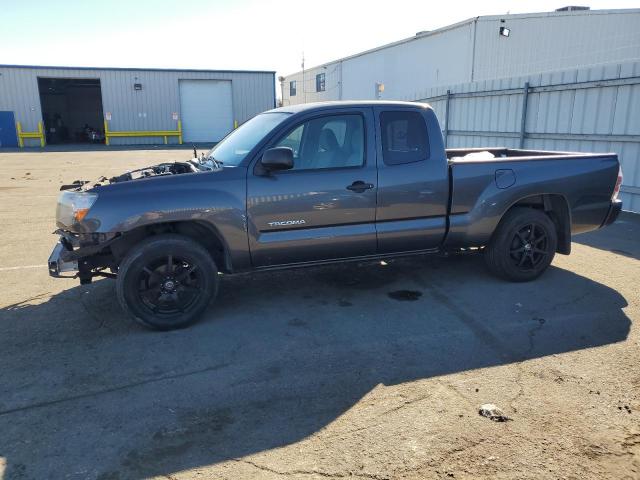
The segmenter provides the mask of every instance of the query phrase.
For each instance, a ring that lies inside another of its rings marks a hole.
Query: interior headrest
[[[320,147],[326,150],[338,150],[339,146],[337,139],[333,131],[327,128],[323,128],[320,133],[320,137],[319,141],[320,143]]]

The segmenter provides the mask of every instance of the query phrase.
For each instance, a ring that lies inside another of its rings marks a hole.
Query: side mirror
[[[261,165],[268,171],[286,170],[293,168],[293,150],[289,147],[275,147],[265,151],[260,161]]]

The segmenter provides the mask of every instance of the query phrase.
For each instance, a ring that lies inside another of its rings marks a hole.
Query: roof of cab
[[[331,108],[360,107],[398,107],[431,108],[429,104],[417,102],[395,101],[387,101],[381,100],[379,101],[366,100],[362,101],[338,101],[316,102],[299,104],[281,107],[270,110],[268,112],[298,113],[313,110],[318,110]]]

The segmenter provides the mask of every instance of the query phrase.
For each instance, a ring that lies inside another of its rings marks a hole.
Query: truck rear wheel
[[[218,285],[217,267],[209,254],[201,245],[186,237],[170,234],[165,234],[148,238],[137,245],[129,252],[119,267],[116,289],[118,300],[123,309],[136,321],[146,327],[161,330],[168,330],[186,327],[196,321],[217,293]]]
[[[485,261],[490,271],[498,276],[514,282],[523,282],[533,280],[542,274],[552,262],[557,246],[557,233],[553,222],[544,212],[531,208],[518,207],[507,212],[501,221],[484,253]]]

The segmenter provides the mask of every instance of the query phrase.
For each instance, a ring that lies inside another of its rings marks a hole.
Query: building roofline
[[[36,65],[28,65],[0,64],[0,68],[8,68],[17,69],[21,68],[26,69],[43,69],[66,70],[86,70],[109,71],[133,71],[140,72],[144,71],[157,72],[184,72],[215,73],[251,73],[272,74],[275,76],[276,71],[258,70],[228,70],[223,69],[219,70],[198,69],[161,68],[122,67],[89,67],[85,66],[81,67],[73,66],[58,66]]]
[[[413,36],[402,39],[334,60],[311,67],[304,70],[306,72],[356,58],[362,56],[375,52],[407,43],[420,39],[432,36],[470,24],[480,21],[489,21],[499,19],[524,18],[532,18],[556,16],[563,16],[596,15],[623,13],[640,13],[640,8],[634,8],[630,9],[609,9],[539,12],[513,14],[495,15],[489,15],[472,17],[465,20],[429,31],[419,32]],[[285,79],[302,73],[304,71],[301,70],[284,76]]]
[[[293,114],[303,112],[310,110],[320,110],[355,107],[400,107],[423,108],[432,108],[426,102],[416,102],[389,100],[340,100],[338,101],[327,101],[303,103],[279,107],[264,113],[272,113],[276,112],[289,113]]]

